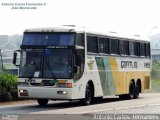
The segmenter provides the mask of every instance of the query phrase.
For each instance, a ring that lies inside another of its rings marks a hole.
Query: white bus
[[[21,98],[32,98],[37,99],[39,105],[46,105],[49,100],[79,100],[86,105],[90,104],[95,100],[99,100],[99,98],[103,98],[104,96],[108,96],[115,95],[121,98],[130,99],[138,98],[139,94],[149,89],[150,89],[150,72],[151,64],[150,45],[150,41],[135,36],[131,37],[120,36],[120,35],[106,32],[102,33],[89,30],[82,28],[77,28],[73,26],[62,26],[60,27],[47,28],[37,29],[28,29],[24,31],[23,39],[22,43],[20,47],[21,49],[14,52],[14,56],[13,63],[17,66],[19,66],[18,95]],[[20,54],[20,63],[17,63],[17,59],[18,51]]]

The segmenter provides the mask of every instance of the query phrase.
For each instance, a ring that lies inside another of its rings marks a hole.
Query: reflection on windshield
[[[73,71],[72,68],[72,50],[70,49],[45,49],[45,51],[41,50],[37,50],[31,49],[29,50],[23,51],[22,54],[20,70],[19,77],[30,77],[30,78],[34,77],[43,78],[41,77],[48,78],[71,78],[72,76]]]
[[[45,50],[45,54],[44,71],[44,77],[49,78],[71,78],[72,74],[72,53],[71,49],[47,49]]]

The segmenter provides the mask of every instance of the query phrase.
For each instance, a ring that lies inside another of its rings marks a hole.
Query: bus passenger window
[[[99,38],[99,42],[98,51],[100,53],[105,53],[105,43],[104,38]]]
[[[145,53],[145,43],[140,43],[140,56],[144,56],[142,57],[146,56]]]
[[[109,54],[109,39],[107,38],[99,38],[99,42],[98,46],[99,44],[98,48],[98,52],[101,53]]]
[[[110,39],[110,53],[113,54],[119,54],[119,43],[118,39]]]
[[[150,44],[149,43],[145,43],[146,49],[146,57],[150,57]]]
[[[137,42],[129,42],[129,51],[131,56],[139,56],[138,49],[139,51],[139,43]]]
[[[98,53],[98,38],[94,36],[87,36],[87,52]]]
[[[121,42],[120,40],[120,54],[123,55],[129,55],[129,42],[127,41],[122,40]]]

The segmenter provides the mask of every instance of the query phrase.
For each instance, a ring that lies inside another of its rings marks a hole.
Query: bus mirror
[[[19,60],[17,60],[19,55],[20,55],[20,50],[15,50],[13,56],[13,63],[15,66],[19,66]],[[18,55],[18,53],[19,53],[19,54]]]

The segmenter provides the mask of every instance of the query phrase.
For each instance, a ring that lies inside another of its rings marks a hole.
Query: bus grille
[[[35,86],[54,86],[56,84],[54,83],[48,83],[42,82],[44,83],[30,83],[30,85]]]

